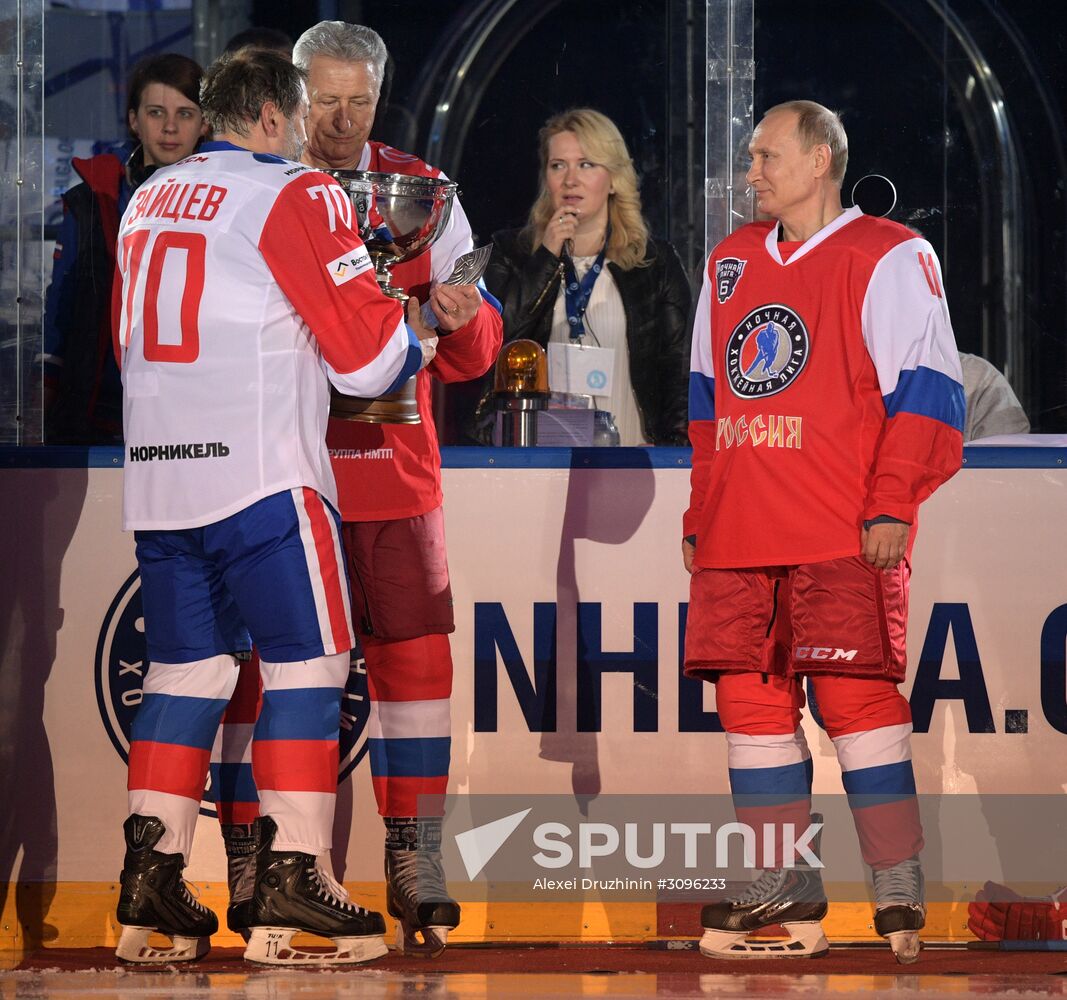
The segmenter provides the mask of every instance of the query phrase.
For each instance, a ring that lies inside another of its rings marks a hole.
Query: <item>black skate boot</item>
[[[159,818],[130,815],[123,825],[126,847],[123,870],[120,877],[121,890],[117,910],[117,920],[124,927],[115,954],[122,960],[135,963],[165,963],[194,960],[203,957],[210,948],[210,937],[218,928],[217,916],[192,897],[182,877],[183,859],[180,854],[164,854],[153,850],[166,830]],[[149,934],[154,931],[172,938],[172,948],[157,948],[148,944]]]
[[[227,857],[229,900],[226,917],[227,928],[241,935],[247,943],[249,936],[250,905],[255,886],[255,856],[258,845],[257,836],[260,827],[254,824],[223,824],[222,831]]]
[[[806,865],[797,865],[791,868],[768,869],[739,896],[704,906],[700,917],[704,931],[699,950],[707,957],[728,959],[820,957],[828,953],[829,947],[820,923],[829,910],[819,870]],[[789,941],[766,939],[746,940],[747,936],[763,928],[780,924],[789,935]],[[819,834],[813,839],[814,853],[819,856]],[[822,816],[813,813],[812,823],[822,823]]]
[[[899,964],[911,964],[918,960],[920,949],[919,932],[925,924],[924,879],[918,858],[911,858],[886,869],[872,870],[875,896],[875,928],[879,934],[887,939]]]
[[[448,894],[441,862],[441,822],[439,818],[424,819],[388,817],[386,821],[385,869],[388,913],[397,919],[396,949],[402,954],[436,957],[444,951],[449,931],[460,923],[460,906]]]
[[[255,822],[259,844],[255,860],[255,890],[247,908],[250,937],[244,956],[248,961],[281,965],[333,965],[365,962],[388,954],[384,939],[385,924],[381,914],[361,908],[351,902],[347,892],[315,856],[295,851],[274,851],[272,847],[278,827],[270,817],[261,817]],[[336,949],[324,952],[302,951],[291,947],[291,938],[300,931],[332,939]]]

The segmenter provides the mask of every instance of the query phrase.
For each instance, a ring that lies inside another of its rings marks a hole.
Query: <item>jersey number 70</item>
[[[125,332],[124,342],[128,349],[135,315],[140,312],[143,328],[143,349],[145,359],[152,362],[191,363],[196,361],[200,352],[199,312],[205,281],[206,237],[200,233],[165,230],[157,233],[153,241],[151,229],[140,229],[129,234],[122,239],[122,268],[125,278],[122,328]],[[161,317],[159,311],[159,293],[169,255],[168,282],[184,272],[179,315]],[[149,242],[153,244],[148,259],[143,291],[139,288],[141,272]],[[161,319],[164,333],[161,338]]]

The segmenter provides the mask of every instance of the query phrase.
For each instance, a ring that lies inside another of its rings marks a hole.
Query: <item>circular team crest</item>
[[[743,398],[766,397],[783,391],[793,382],[804,368],[810,354],[810,338],[804,322],[795,311],[782,304],[769,304],[753,310],[735,327],[728,340],[726,350],[726,369],[729,385],[734,394]]]
[[[101,718],[110,740],[124,763],[128,763],[131,727],[135,713],[142,700],[144,676],[148,666],[139,573],[135,570],[124,583],[108,609],[99,635],[94,666],[96,695]],[[339,741],[339,783],[350,774],[367,753],[367,725],[370,709],[366,669],[359,647],[352,651],[351,667],[342,702],[342,714]],[[201,804],[201,813],[215,816],[214,796],[209,779]]]

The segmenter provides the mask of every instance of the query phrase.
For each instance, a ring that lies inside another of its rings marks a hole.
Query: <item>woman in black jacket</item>
[[[635,172],[623,138],[612,120],[594,110],[581,108],[552,117],[540,131],[541,187],[525,228],[494,233],[494,252],[484,279],[487,287],[503,304],[504,340],[533,339],[549,350],[554,391],[583,392],[594,397],[597,408],[613,412],[622,445],[686,444],[691,290],[675,250],[668,242],[651,239],[642,215]],[[588,347],[606,348],[613,354],[577,354]],[[570,384],[559,384],[563,367],[571,370]]]

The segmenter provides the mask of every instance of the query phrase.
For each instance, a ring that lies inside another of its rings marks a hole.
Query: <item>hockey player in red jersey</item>
[[[796,101],[771,108],[752,134],[749,179],[765,221],[744,226],[719,244],[709,258],[693,333],[689,434],[694,447],[691,500],[683,521],[683,561],[692,575],[684,671],[715,683],[717,708],[727,736],[730,779],[739,819],[778,832],[759,864],[764,872],[741,896],[704,907],[702,952],[723,957],[818,955],[829,949],[820,924],[828,908],[817,865],[793,852],[782,831],[807,829],[810,819],[811,759],[800,725],[804,677],[810,678],[824,726],[835,746],[864,861],[873,869],[877,929],[903,964],[917,959],[925,911],[919,852],[923,843],[911,763],[909,706],[896,687],[905,677],[905,639],[910,556],[919,505],[961,466],[964,407],[962,379],[938,262],[929,243],[905,227],[842,207],[840,193],[847,160],[847,138],[837,116],[814,102]],[[791,946],[774,952],[745,942],[747,933],[781,923],[791,934]]]
[[[301,73],[277,53],[247,51],[214,64],[204,81],[201,106],[217,138],[192,156],[157,172],[138,189],[119,226],[120,346],[127,456],[124,479],[124,528],[135,531],[150,665],[131,736],[126,847],[117,914],[123,929],[117,954],[136,963],[195,959],[205,952],[217,919],[191,896],[182,880],[219,722],[237,680],[237,658],[255,643],[260,653],[263,696],[255,770],[263,827],[247,921],[252,931],[246,958],[271,963],[300,957],[289,941],[299,931],[334,939],[335,951],[304,956],[316,965],[366,961],[385,953],[383,918],[352,903],[329,869],[336,786],[340,705],[354,642],[335,488],[325,442],[330,384],[350,394],[374,395],[396,387],[431,360],[436,339],[413,303],[407,324],[401,306],[380,293],[366,249],[352,228],[349,199],[332,178],[299,164],[308,101]],[[170,949],[148,943],[152,930],[173,937]]]
[[[459,918],[459,906],[448,895],[440,863],[441,814],[419,809],[419,796],[444,796],[449,771],[452,665],[448,635],[455,627],[444,540],[439,448],[432,413],[432,378],[449,383],[481,377],[492,365],[502,340],[500,312],[478,286],[444,284],[457,258],[472,249],[472,232],[457,198],[447,228],[426,253],[392,269],[394,284],[430,306],[439,321],[436,360],[417,376],[418,424],[372,424],[331,419],[327,438],[338,488],[356,624],[363,648],[372,703],[369,725],[370,768],[379,810],[385,822],[388,912],[398,920],[397,946],[404,953],[439,955]],[[441,173],[418,158],[369,139],[388,56],[382,39],[370,28],[330,20],[311,27],[296,42],[293,62],[307,73],[311,101],[305,162],[323,169],[349,169],[437,177]],[[220,812],[231,863],[231,926],[241,930],[240,858],[255,845],[254,801],[233,802],[234,796],[255,797],[251,781],[239,779],[251,726],[244,725],[245,739],[221,740],[219,758],[231,779],[220,790]],[[245,702],[254,705],[254,691]]]

